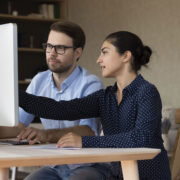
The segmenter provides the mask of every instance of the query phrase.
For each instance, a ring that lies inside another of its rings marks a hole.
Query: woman
[[[112,77],[116,79],[116,83],[112,86],[108,87],[104,90],[100,90],[82,99],[75,99],[68,102],[66,101],[61,101],[57,102],[53,100],[42,97],[37,97],[24,93],[20,93],[20,106],[29,112],[41,117],[55,119],[64,119],[73,120],[81,118],[96,117],[101,117],[101,121],[103,128],[104,136],[85,136],[81,137],[77,135],[69,133],[60,139],[57,145],[59,147],[65,147],[69,146],[80,147],[97,147],[102,148],[106,147],[119,148],[134,148],[139,147],[160,148],[161,152],[157,157],[152,160],[139,161],[138,163],[140,179],[149,180],[170,180],[171,178],[167,153],[164,148],[161,136],[161,110],[162,106],[160,96],[156,87],[144,79],[138,72],[143,65],[145,66],[149,62],[152,51],[148,46],[144,46],[139,37],[132,33],[124,31],[120,31],[111,34],[107,36],[102,46],[100,56],[97,61],[101,68],[103,77]],[[119,163],[113,163],[113,173],[118,179],[122,178],[122,174]]]

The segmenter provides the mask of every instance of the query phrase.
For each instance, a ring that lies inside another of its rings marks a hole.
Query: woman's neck
[[[123,89],[127,87],[137,76],[137,74],[133,72],[134,73],[127,72],[129,73],[124,73],[121,75],[117,77],[116,78],[118,91],[122,93]]]

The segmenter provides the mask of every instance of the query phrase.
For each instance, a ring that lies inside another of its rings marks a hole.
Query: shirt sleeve
[[[32,114],[28,113],[21,108],[19,108],[19,122],[20,122],[26,126],[26,127],[30,125],[29,124],[33,121],[35,116]],[[27,92],[31,94],[34,94],[34,89],[36,81],[35,79],[37,78],[33,78],[26,91]]]
[[[152,147],[152,139],[154,135],[155,137],[155,129],[160,128],[161,118],[161,106],[162,108],[160,96],[156,88],[154,86],[153,88],[145,90],[138,102],[138,111],[135,126],[132,130],[128,132],[111,135],[94,137],[90,136],[86,136],[82,137],[82,141],[83,147],[98,147],[103,148],[108,147],[119,148],[124,147],[122,148],[139,147]]]
[[[19,106],[23,108],[26,111],[40,117],[49,119],[60,120],[76,120],[80,119],[85,118],[99,117],[99,95],[97,95],[103,91],[104,90],[100,90],[96,92],[83,98],[78,98],[68,101],[56,101],[52,99],[45,97],[37,96],[23,92],[19,91]]]

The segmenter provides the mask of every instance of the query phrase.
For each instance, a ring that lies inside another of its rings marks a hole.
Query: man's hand
[[[71,133],[68,133],[61,137],[57,143],[56,146],[60,148],[71,147],[76,147],[81,148],[82,146],[82,137],[74,133],[70,132]]]
[[[48,141],[48,132],[47,134],[46,130],[41,130],[36,128],[30,127],[28,128],[26,128],[21,131],[18,136],[17,135],[18,140],[24,140],[26,139],[31,145],[37,143],[37,142],[44,143]]]

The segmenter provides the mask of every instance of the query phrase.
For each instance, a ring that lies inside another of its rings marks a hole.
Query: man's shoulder
[[[50,82],[50,74],[51,72],[47,70],[47,71],[40,72],[34,76],[30,84],[27,89],[27,91],[32,93],[39,92],[40,89],[45,86],[49,85],[51,83],[47,83]]]
[[[79,67],[81,72],[81,78],[86,79],[86,82],[94,82],[92,81],[97,82],[101,82],[102,83],[100,79],[98,78],[100,77],[98,77],[94,74],[91,73],[86,69],[82,67]]]
[[[36,80],[37,81],[49,78],[49,77],[51,73],[49,70],[45,70],[47,71],[42,71],[37,73],[33,78],[33,80]]]
[[[79,77],[76,80],[73,85],[77,87],[78,87],[78,91],[81,92],[81,96],[83,93],[83,96],[90,94],[100,89],[103,89],[104,88],[103,84],[99,78],[97,76],[90,73],[85,68],[79,67],[80,69]]]

